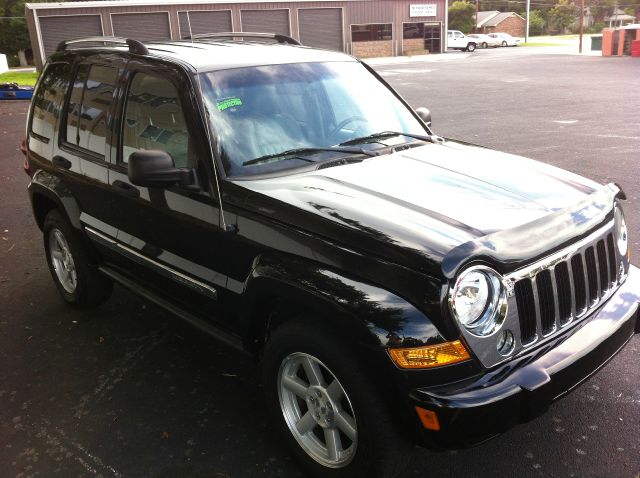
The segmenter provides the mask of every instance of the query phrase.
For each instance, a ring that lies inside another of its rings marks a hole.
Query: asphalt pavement
[[[161,310],[117,286],[111,300],[92,312],[69,310],[58,296],[45,263],[41,234],[33,221],[26,193],[27,177],[21,170],[23,158],[17,145],[23,135],[27,102],[0,103],[0,329],[0,477],[171,477],[190,478],[303,477],[267,424],[254,364],[248,359],[203,336]],[[640,264],[640,117],[639,60],[628,58],[606,58],[540,54],[540,50],[520,48],[437,55],[406,61],[391,59],[376,62],[375,68],[414,106],[430,107],[436,133],[527,156],[576,172],[600,182],[619,182],[628,196],[626,208],[634,264]],[[474,449],[448,452],[418,451],[406,477],[621,477],[640,477],[640,336],[636,335],[622,352],[590,380],[551,407],[548,413]]]

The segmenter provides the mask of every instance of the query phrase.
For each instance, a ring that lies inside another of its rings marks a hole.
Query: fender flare
[[[390,346],[413,347],[442,342],[446,340],[428,317],[416,307],[401,297],[382,288],[345,275],[322,264],[284,253],[267,253],[256,258],[251,272],[245,284],[241,302],[241,314],[248,329],[247,337],[260,338],[261,334],[268,334],[270,328],[297,315],[311,315],[324,320],[319,325],[332,327],[336,330],[344,330],[344,336],[355,337],[360,344],[372,349],[385,349]],[[256,311],[263,310],[266,302],[275,298],[279,301],[275,309],[278,317],[265,320],[256,316]]]
[[[39,170],[34,174],[28,187],[30,197],[34,216],[39,227],[42,229],[44,218],[38,209],[38,196],[43,197],[55,204],[58,209],[66,216],[73,227],[79,230],[81,229],[80,216],[80,208],[75,198],[70,190],[55,176],[51,175],[43,170]]]

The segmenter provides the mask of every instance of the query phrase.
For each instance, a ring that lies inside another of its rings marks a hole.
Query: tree
[[[545,20],[543,15],[541,11],[537,10],[532,10],[534,11],[530,11],[529,22],[529,28],[530,34],[535,35],[539,35],[543,33],[545,25]]]
[[[463,0],[459,0],[453,2],[449,8],[449,28],[453,30],[459,30],[466,34],[471,32],[475,26],[475,18],[476,6],[473,4]]]
[[[575,23],[579,13],[579,9],[571,0],[560,0],[549,12],[549,23],[550,27],[561,32],[562,32],[570,26]]]
[[[31,48],[31,43],[26,24],[25,13],[25,0],[0,0],[0,14],[3,18],[0,21],[0,52],[7,53],[11,55],[18,55],[21,67],[27,65],[25,51]],[[30,0],[30,3],[42,2],[47,0]]]

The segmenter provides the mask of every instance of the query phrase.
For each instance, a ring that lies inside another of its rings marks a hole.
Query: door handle
[[[52,164],[57,167],[64,169],[70,169],[72,165],[71,161],[61,156],[54,156],[52,159]]]
[[[112,183],[112,187],[116,190],[116,192],[124,196],[133,198],[137,198],[141,195],[139,189],[134,186],[121,180],[117,180]]]

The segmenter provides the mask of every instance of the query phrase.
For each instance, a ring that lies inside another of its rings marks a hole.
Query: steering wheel
[[[341,121],[328,133],[327,137],[331,139],[335,137],[345,126],[351,123],[356,121],[365,123],[369,121],[365,118],[360,116],[351,116]]]

